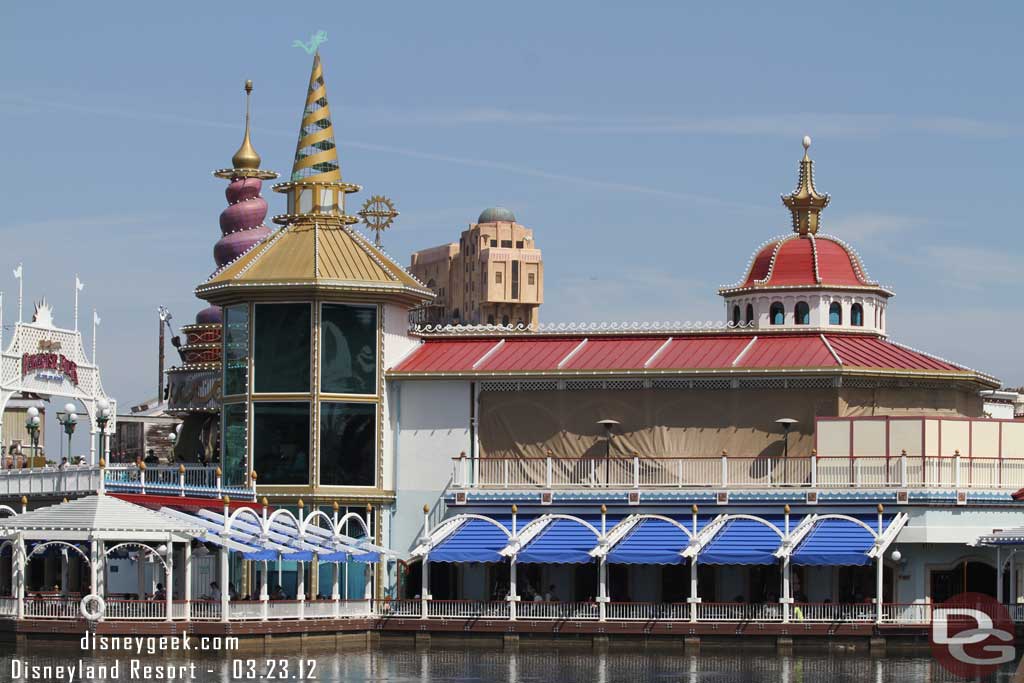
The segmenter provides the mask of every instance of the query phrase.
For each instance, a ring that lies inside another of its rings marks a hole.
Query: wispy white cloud
[[[1021,280],[1020,255],[993,248],[958,245],[924,245],[920,262],[927,264],[928,270],[934,273],[939,273],[946,280],[955,282],[960,287],[971,289],[983,289],[991,286],[1004,285],[1019,287]]]
[[[881,236],[901,236],[920,227],[924,221],[915,217],[902,215],[879,213],[855,213],[824,218],[823,231],[835,235],[843,240],[863,246],[868,243],[869,238],[877,238]]]

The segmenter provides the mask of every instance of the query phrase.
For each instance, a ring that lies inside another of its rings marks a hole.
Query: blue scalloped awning
[[[857,566],[870,564],[872,560],[866,554],[874,546],[874,535],[860,525],[845,519],[828,518],[817,522],[812,530],[807,534],[793,553],[791,563],[799,565],[834,566]],[[878,521],[877,515],[851,515],[867,524],[873,531],[877,531]],[[893,519],[892,515],[883,517],[883,529],[887,528]]]
[[[517,554],[517,563],[548,563],[557,564],[568,563],[579,564],[594,561],[589,552],[599,545],[597,537],[591,529],[575,520],[559,518],[551,522]],[[589,523],[600,532],[601,528],[601,516],[581,516]],[[609,532],[621,518],[613,518],[609,515],[606,521],[606,528]]]
[[[767,525],[752,519],[740,518],[727,521],[716,535],[699,553],[699,563],[707,564],[770,565],[778,561],[774,554],[780,548],[781,538],[777,532]],[[778,515],[761,516],[776,526],[781,531],[785,532],[784,516]],[[790,530],[794,530],[802,518],[795,515],[790,517]]]
[[[481,519],[471,518],[460,525],[458,529],[429,551],[428,558],[430,562],[502,562],[508,559],[500,555],[500,551],[508,545],[509,535],[505,531],[511,532],[511,515],[491,517],[494,521],[501,525],[506,531],[499,528],[492,523]],[[517,520],[517,528],[521,529],[529,520],[519,516]]]
[[[642,519],[611,550],[607,556],[607,562],[625,564],[681,564],[686,562],[681,553],[690,543],[689,536],[673,524],[661,519]],[[692,532],[692,515],[673,517],[688,530]],[[697,530],[702,530],[713,517],[701,515],[698,519]]]

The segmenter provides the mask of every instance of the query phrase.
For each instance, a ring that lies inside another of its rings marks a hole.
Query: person
[[[268,597],[272,600],[283,600],[287,599],[287,597],[281,586],[275,583],[272,588]]]
[[[210,600],[216,601],[220,601],[221,597],[221,590],[217,581],[212,581],[210,584]]]
[[[166,600],[167,595],[164,587],[162,583],[157,583],[155,591],[153,595],[153,601],[161,601]]]
[[[58,467],[58,469],[62,471],[65,470],[68,464],[68,460],[67,457],[63,457]]]
[[[229,599],[232,601],[237,601],[239,596],[238,592],[233,583],[229,583],[228,589]]]
[[[557,602],[558,598],[555,592],[555,584],[550,584],[548,590],[544,596],[544,600],[548,602]]]
[[[147,450],[147,454],[144,462],[147,464],[158,464],[159,460],[152,448]]]

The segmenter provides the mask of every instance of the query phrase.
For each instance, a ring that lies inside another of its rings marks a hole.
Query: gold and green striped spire
[[[291,182],[341,182],[341,175],[320,57],[318,51],[314,58],[291,178]]]

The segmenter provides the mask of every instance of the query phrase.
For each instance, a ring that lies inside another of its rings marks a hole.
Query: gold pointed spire
[[[820,212],[830,203],[830,195],[818,193],[814,185],[813,164],[808,151],[811,144],[811,139],[808,135],[803,137],[804,156],[801,161],[797,187],[791,194],[782,196],[782,201],[792,213],[793,231],[801,235],[813,234],[817,232],[820,226]]]
[[[291,182],[304,182],[317,183],[342,181],[330,112],[320,58],[317,51],[314,58],[291,178]]]
[[[261,158],[252,145],[250,137],[250,101],[253,88],[252,80],[245,81],[246,103],[246,110],[244,139],[240,147],[232,157],[232,164],[234,169],[259,169]]]

